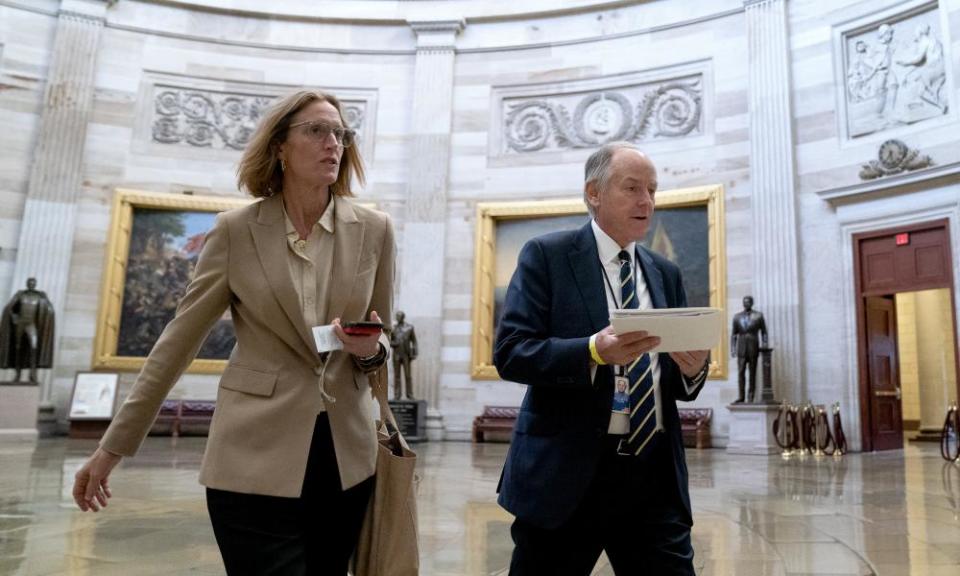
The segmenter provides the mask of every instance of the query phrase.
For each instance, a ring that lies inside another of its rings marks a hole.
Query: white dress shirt
[[[604,282],[604,291],[606,295],[608,311],[619,309],[621,294],[611,294],[610,286],[616,287],[620,286],[620,251],[625,250],[630,256],[635,272],[634,276],[638,309],[653,308],[652,300],[641,269],[636,260],[636,242],[631,242],[626,246],[622,247],[599,227],[594,219],[591,224],[598,249],[599,261],[607,278]],[[663,431],[662,404],[660,381],[659,353],[650,353],[650,360],[655,400],[656,430]],[[629,415],[613,412],[608,428],[608,434],[628,434],[630,425]],[[701,383],[692,381],[681,374],[684,385],[688,393],[692,393]],[[595,380],[596,366],[591,367],[591,380]],[[620,366],[613,366],[615,373],[619,372]]]

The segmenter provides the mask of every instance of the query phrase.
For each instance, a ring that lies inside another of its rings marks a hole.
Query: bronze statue
[[[733,403],[753,402],[755,397],[757,362],[761,345],[767,348],[767,332],[763,315],[759,312],[752,309],[753,305],[753,297],[748,295],[743,298],[744,310],[736,314],[733,319],[731,338],[731,357],[735,356],[738,360],[738,399]],[[749,392],[745,399],[745,373],[749,365]],[[758,341],[758,333],[762,342]]]
[[[20,381],[21,371],[25,368],[29,370],[29,382],[37,384],[37,368],[52,368],[54,336],[54,309],[44,292],[36,290],[36,279],[30,278],[26,282],[27,289],[18,291],[4,308],[0,322],[0,368],[7,369],[12,368],[16,370],[15,382]]]
[[[395,314],[396,322],[390,333],[390,345],[393,351],[392,358],[394,377],[394,398],[399,400],[402,396],[407,399],[413,399],[413,386],[411,370],[412,361],[417,357],[418,351],[416,335],[413,326],[404,322],[406,316],[401,310]],[[403,368],[406,394],[401,396],[402,389],[400,372]]]

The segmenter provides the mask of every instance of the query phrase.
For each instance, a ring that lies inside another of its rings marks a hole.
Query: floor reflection
[[[689,451],[688,458],[696,526],[693,535],[698,575],[749,576],[817,574],[935,576],[960,573],[960,465],[943,463],[933,445],[910,445],[903,451],[847,456],[842,459],[731,456],[720,450]],[[0,575],[223,574],[219,556],[206,516],[202,488],[195,482],[205,440],[198,438],[149,438],[137,459],[128,460],[115,472],[112,484],[116,496],[107,510],[97,515],[75,513],[69,494],[73,475],[93,446],[91,441],[43,440],[36,444],[0,444]],[[509,532],[511,517],[495,504],[495,489],[507,447],[502,444],[431,443],[419,446],[422,574],[426,576],[489,576],[506,574],[512,548]],[[598,576],[613,575],[604,557],[593,573]]]

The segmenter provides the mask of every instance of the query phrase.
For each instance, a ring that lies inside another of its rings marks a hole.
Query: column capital
[[[743,4],[745,9],[749,9],[754,8],[762,4],[782,3],[784,4],[789,0],[743,0]]]
[[[103,22],[106,18],[106,11],[115,4],[118,0],[62,0],[59,11],[58,12],[60,16],[71,16],[76,18]]]
[[[461,19],[451,19],[449,20],[434,20],[430,21],[418,20],[408,20],[408,24],[417,35],[417,50],[454,50],[456,37],[465,27],[465,21]]]

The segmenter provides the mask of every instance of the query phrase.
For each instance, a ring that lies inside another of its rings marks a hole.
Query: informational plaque
[[[74,420],[110,420],[113,416],[117,393],[119,374],[113,373],[103,373],[81,372],[76,375],[70,406],[69,419]]]
[[[389,400],[389,404],[399,425],[400,431],[404,437],[409,442],[416,442],[426,440],[426,420],[427,404],[426,400],[401,400]]]

